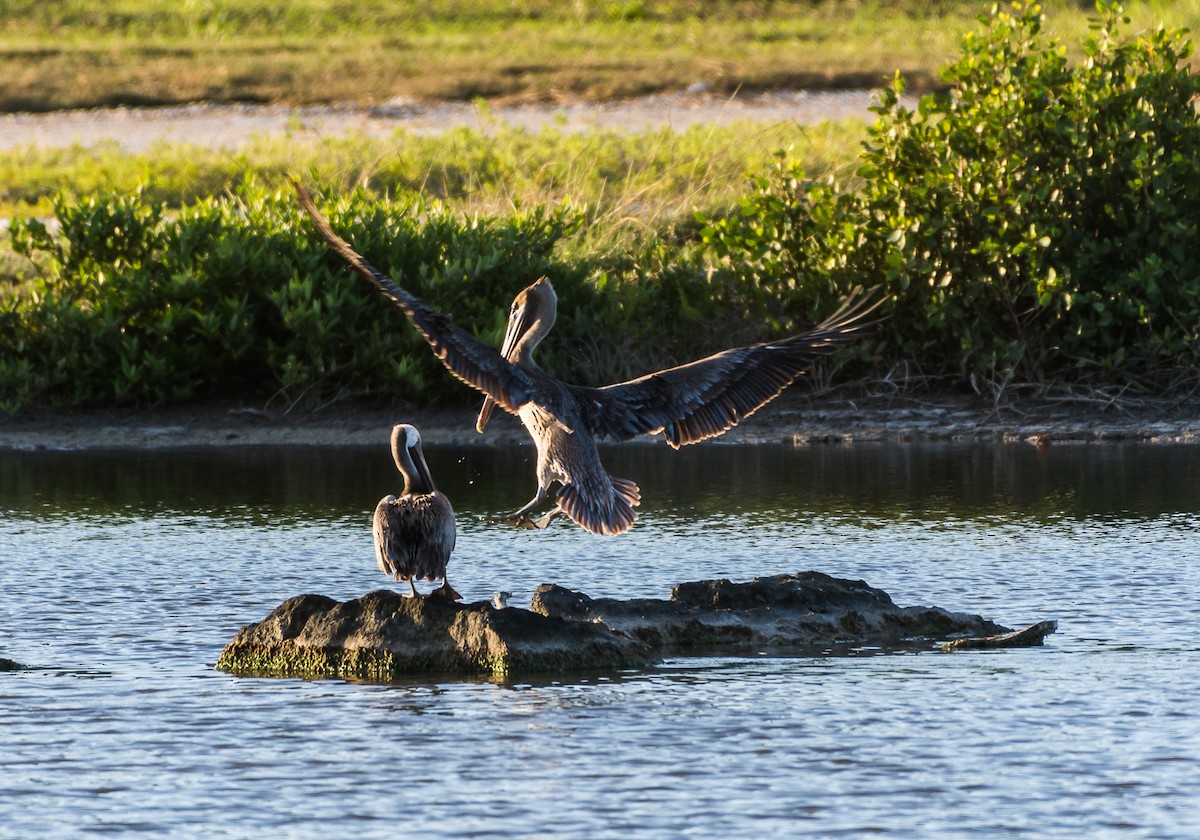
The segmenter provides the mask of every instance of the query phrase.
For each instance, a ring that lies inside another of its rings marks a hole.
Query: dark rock
[[[383,589],[343,603],[317,594],[288,599],[260,622],[243,628],[223,652],[216,667],[239,675],[325,677],[386,681],[413,674],[481,674],[496,677],[547,671],[608,670],[649,665],[662,653],[686,654],[842,647],[931,647],[934,642],[954,640],[947,649],[1038,644],[1055,626],[1049,621],[1018,634],[979,616],[928,607],[897,607],[886,593],[861,581],[837,579],[815,571],[736,582],[717,580],[678,584],[668,599],[601,600],[548,583],[537,588],[531,610],[495,607],[490,601],[464,605],[435,598],[413,599]]]
[[[661,650],[773,648],[826,647],[831,645],[882,646],[908,645],[958,637],[995,635],[1010,630],[979,616],[946,611],[935,607],[897,607],[886,593],[861,581],[843,580],[812,571],[757,579],[744,583],[716,580],[679,584],[673,588],[670,600],[642,599],[628,600],[598,599],[551,584],[543,584],[534,595],[533,611],[576,621],[600,623]]]
[[[12,660],[0,656],[0,672],[23,670],[24,666]]]
[[[1036,646],[1042,644],[1046,636],[1057,630],[1057,621],[1042,621],[1018,631],[980,638],[962,638],[949,641],[942,645],[942,649],[946,651],[990,649]]]
[[[240,675],[330,677],[385,681],[409,674],[482,674],[501,677],[516,673],[587,669],[601,670],[643,666],[655,660],[649,648],[599,625],[567,621],[516,608],[496,609],[488,601],[465,605],[436,598],[407,598],[389,590],[379,590],[343,603],[320,595],[303,595],[287,600],[260,622],[243,628],[222,653],[216,668]]]

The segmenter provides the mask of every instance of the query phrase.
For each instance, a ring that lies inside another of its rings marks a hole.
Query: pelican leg
[[[416,598],[420,597],[416,589],[415,584],[412,578],[408,578],[407,581],[410,586],[410,593],[409,597]]]

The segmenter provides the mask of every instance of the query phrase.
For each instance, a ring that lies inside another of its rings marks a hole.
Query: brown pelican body
[[[593,534],[621,534],[634,523],[641,493],[634,482],[609,476],[600,462],[595,439],[629,440],[641,434],[663,432],[667,443],[675,448],[722,434],[778,395],[820,357],[849,342],[870,323],[863,319],[878,305],[853,294],[832,317],[808,332],[776,341],[725,350],[694,362],[654,373],[627,382],[596,388],[564,384],[544,373],[531,358],[535,347],[554,325],[557,296],[545,277],[520,292],[513,301],[507,332],[499,354],[381,274],[332,230],[303,189],[296,185],[300,201],[327,243],[404,311],[451,373],[486,395],[476,426],[482,432],[494,405],[518,416],[538,447],[537,492],[528,504],[497,521],[524,527],[544,527],[561,512]],[[535,521],[530,512],[547,500],[553,484],[560,485],[553,508]]]
[[[515,412],[537,446],[537,493],[525,506],[496,521],[526,527],[545,527],[558,513],[563,513],[589,532],[608,535],[626,532],[638,518],[634,508],[640,504],[640,490],[633,481],[611,477],[601,464],[594,436],[585,430],[589,427],[577,391],[545,374],[532,359],[532,351],[554,324],[558,300],[549,281],[544,277],[518,294],[513,303],[500,354],[508,363],[530,377],[552,401],[553,409],[536,399],[523,402]],[[559,484],[555,507],[536,521],[529,518],[531,512],[546,501],[554,484]],[[497,400],[488,391],[477,420],[477,430],[482,434]]]
[[[454,514],[448,498],[436,489],[422,451],[419,431],[410,424],[395,425],[390,436],[393,459],[404,478],[404,488],[401,496],[388,495],[378,503],[373,516],[373,532],[377,564],[384,574],[409,583],[412,596],[417,597],[414,580],[443,580],[443,585],[431,594],[455,600],[461,596],[448,584],[446,566],[456,541]]]

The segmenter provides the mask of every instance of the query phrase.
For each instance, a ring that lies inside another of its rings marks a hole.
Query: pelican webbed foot
[[[430,592],[427,598],[435,598],[444,599],[448,601],[460,601],[462,597],[444,578],[442,586]]]
[[[545,529],[554,518],[564,513],[561,507],[557,506],[536,519],[531,520],[531,524],[538,529]]]
[[[483,520],[489,524],[513,526],[523,530],[530,530],[536,527],[526,514],[512,514],[498,517],[483,517]]]
[[[555,517],[563,513],[562,508],[557,506],[546,513],[536,518],[531,518],[528,512],[519,510],[513,513],[498,517],[488,517],[484,520],[491,524],[496,524],[512,526],[524,530],[545,529]]]

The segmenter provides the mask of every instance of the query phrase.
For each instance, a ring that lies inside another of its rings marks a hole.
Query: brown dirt
[[[879,396],[851,399],[834,396],[815,397],[798,390],[783,396],[709,445],[779,443],[799,445],[888,441],[946,441],[1025,442],[1039,446],[1124,441],[1156,443],[1200,443],[1200,403],[1182,405],[1148,401],[1129,403],[1032,401],[996,407],[980,398],[952,395],[920,400]],[[401,407],[368,409],[336,405],[315,413],[281,412],[252,407],[210,404],[140,411],[26,411],[14,417],[0,416],[0,449],[158,449],[248,445],[371,446],[386,442],[393,423],[413,422],[428,443],[468,445],[510,445],[529,442],[515,418],[497,415],[483,437],[474,431],[474,409],[432,411]],[[650,436],[642,441],[652,443],[662,439]]]

